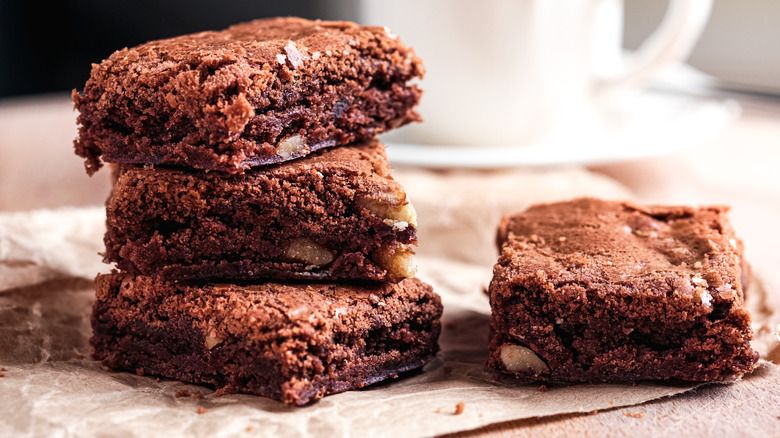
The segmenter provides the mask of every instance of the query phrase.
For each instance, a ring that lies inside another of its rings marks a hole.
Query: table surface
[[[724,204],[732,206],[732,222],[746,243],[746,255],[757,271],[776,272],[780,267],[780,254],[775,249],[780,243],[776,229],[780,217],[780,103],[761,103],[745,100],[742,116],[715,141],[668,156],[632,162],[598,166],[589,170],[616,180],[630,189],[640,201],[657,203]],[[0,101],[0,211],[102,204],[109,190],[108,172],[100,172],[91,178],[85,176],[83,162],[73,154],[69,143],[76,135],[73,112],[64,109],[68,104],[64,94],[14,100]],[[667,435],[682,431],[703,435],[711,433],[715,424],[730,421],[738,426],[723,430],[734,434],[738,431],[780,435],[780,404],[762,381],[771,380],[777,387],[780,377],[776,370],[759,372],[737,385],[714,385],[680,396],[632,407],[614,409],[593,414],[576,414],[517,421],[493,425],[474,431],[460,433],[456,436],[561,436],[584,435],[603,436],[613,434],[616,423],[634,431],[636,436]],[[741,425],[749,418],[750,424]]]

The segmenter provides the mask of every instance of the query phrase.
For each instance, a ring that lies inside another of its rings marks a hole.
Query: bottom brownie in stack
[[[214,284],[198,285],[116,273],[97,277],[97,296],[92,321],[94,332],[92,340],[96,358],[111,368],[154,374],[189,382],[211,384],[228,392],[242,392],[265,396],[294,405],[302,405],[327,395],[365,386],[422,366],[436,354],[442,308],[439,298],[428,285],[415,278],[406,279],[397,284],[387,283],[367,285],[320,283],[266,283],[258,285]]]

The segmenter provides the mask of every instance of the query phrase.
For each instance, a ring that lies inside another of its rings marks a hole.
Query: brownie
[[[413,247],[416,243],[416,214],[401,185],[392,178],[383,145],[373,139],[362,143],[319,151],[301,159],[250,170],[242,174],[199,172],[149,166],[121,165],[115,168],[115,183],[107,204],[106,262],[113,262],[124,272],[160,276],[165,279],[193,280],[216,279],[359,279],[397,282],[414,274]]]
[[[238,173],[253,166],[286,161],[325,147],[353,143],[420,118],[413,108],[422,93],[410,80],[421,77],[424,71],[420,59],[386,28],[363,26],[348,22],[313,21],[289,17],[258,20],[232,26],[220,32],[204,32],[151,42],[132,48],[119,50],[94,67],[81,95],[74,89],[73,100],[78,111],[79,135],[75,143],[76,154],[86,159],[87,170],[91,174],[101,167],[101,162],[148,164],[172,164],[201,169]]]
[[[488,291],[492,310],[489,367],[502,373],[540,381],[586,382],[616,382],[670,379],[709,381],[728,378],[752,371],[759,356],[751,347],[750,312],[745,308],[741,272],[742,245],[726,219],[727,207],[644,207],[624,202],[610,202],[594,199],[578,199],[573,201],[533,206],[522,214],[502,219],[497,238],[501,253]]]
[[[351,285],[320,283],[267,283],[254,285],[220,284],[195,285],[182,282],[166,282],[156,278],[115,273],[96,277],[97,298],[92,314],[94,357],[110,368],[172,378],[193,383],[209,384],[228,392],[239,392],[260,395],[294,405],[303,405],[327,395],[363,387],[420,367],[432,359],[437,351],[442,307],[439,298],[428,285],[415,278],[396,284]]]

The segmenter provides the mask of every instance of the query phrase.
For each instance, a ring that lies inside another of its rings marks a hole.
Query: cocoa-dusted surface
[[[369,280],[398,281],[402,278],[382,266],[378,253],[391,252],[404,245],[416,244],[415,225],[410,223],[403,227],[365,208],[365,202],[394,202],[400,206],[408,203],[402,186],[392,178],[383,145],[375,140],[359,144],[323,150],[298,160],[255,169],[239,175],[209,172],[195,172],[147,166],[120,166],[115,171],[116,182],[107,204],[106,260],[126,272],[160,276],[166,279],[251,279],[274,278],[325,279],[349,278]],[[293,240],[305,238],[331,251],[333,261],[320,267],[293,260],[284,253]]]
[[[150,277],[110,274],[96,278],[97,299],[92,315],[94,356],[110,368],[166,377],[194,383],[208,384],[228,392],[241,392],[269,397],[291,405],[303,405],[328,395],[372,384],[420,367],[432,359],[438,349],[441,308],[440,299],[429,286],[416,279],[408,279],[398,284],[346,285],[320,283],[239,285],[225,284],[190,285],[179,282],[166,282]]]
[[[421,77],[424,71],[421,60],[394,35],[384,28],[359,25],[347,22],[314,21],[288,17],[258,20],[236,25],[220,32],[205,32],[150,42],[133,48],[120,50],[92,68],[91,76],[81,94],[74,90],[73,100],[79,112],[79,135],[75,143],[76,153],[85,158],[88,172],[92,173],[101,167],[101,162],[181,165],[195,168],[236,173],[250,167],[292,159],[324,147],[352,143],[420,118],[414,109],[422,92],[408,81]],[[277,155],[277,144],[297,134],[304,140],[304,148]]]
[[[725,207],[643,207],[632,204],[584,198],[567,202],[534,206],[522,214],[502,219],[497,239],[501,252],[489,290],[492,311],[489,367],[501,372],[531,379],[576,382],[608,382],[653,379],[677,379],[708,382],[751,372],[759,356],[751,347],[750,315],[745,307],[741,278],[742,246],[728,222]],[[500,348],[505,343],[528,347],[546,363],[547,370],[508,372],[501,359]]]

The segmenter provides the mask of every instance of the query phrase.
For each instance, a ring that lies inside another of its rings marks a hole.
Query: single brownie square
[[[151,277],[116,274],[100,275],[96,280],[97,298],[92,315],[94,356],[110,368],[166,377],[193,383],[209,384],[227,391],[261,395],[293,405],[303,405],[327,395],[363,387],[420,367],[432,359],[437,351],[442,307],[439,298],[429,286],[416,279],[409,279],[397,284],[352,285],[317,283],[240,285],[234,284],[193,285],[180,282],[167,282]]]
[[[392,178],[383,146],[374,139],[363,143],[322,150],[301,159],[255,169],[242,174],[199,172],[149,166],[122,165],[115,169],[115,183],[107,205],[106,262],[114,262],[121,271],[178,280],[283,278],[290,279],[358,279],[396,282],[414,275],[413,247],[416,243],[416,214],[401,185]]]
[[[314,21],[289,17],[259,20],[236,25],[220,32],[204,32],[151,42],[132,48],[119,50],[94,67],[82,93],[73,92],[73,100],[79,112],[79,136],[75,142],[76,153],[85,159],[89,174],[101,168],[101,162],[148,164],[172,164],[201,169],[238,173],[253,166],[286,161],[325,147],[353,143],[420,118],[413,108],[419,101],[422,92],[408,81],[423,76],[421,60],[386,28],[363,26],[347,22]]]
[[[489,368],[511,375],[543,381],[586,382],[611,382],[664,379],[711,381],[751,372],[759,356],[751,347],[750,315],[745,307],[741,276],[742,246],[726,219],[726,207],[642,207],[633,204],[582,198],[574,201],[534,206],[522,214],[502,219],[497,238],[501,253],[488,291],[492,310]]]

